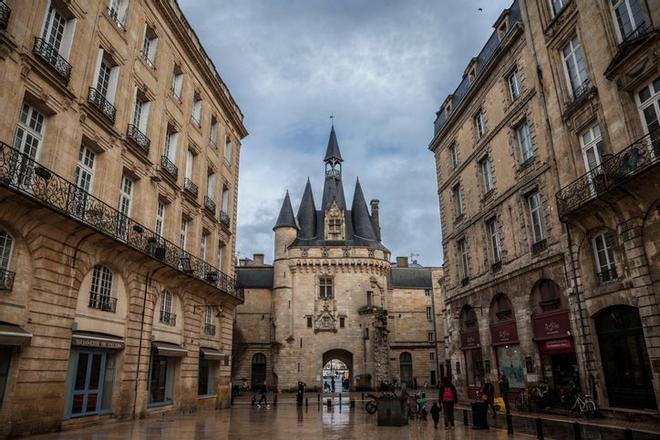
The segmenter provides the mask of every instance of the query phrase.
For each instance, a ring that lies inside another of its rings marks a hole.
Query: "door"
[[[656,403],[651,376],[651,369],[647,353],[642,327],[638,310],[634,307],[621,305],[607,308],[595,317],[596,328],[601,355],[601,359],[610,406],[619,407],[656,409]]]
[[[659,119],[660,115],[660,77],[644,87],[638,93],[636,97],[644,131],[649,137],[648,145],[651,153],[656,157],[660,156],[660,123]]]
[[[412,378],[413,380],[412,371],[412,358],[411,354],[407,352],[403,352],[400,356],[400,380],[402,384],[405,383],[410,387],[412,386]]]
[[[251,384],[253,389],[256,389],[265,383],[266,377],[266,359],[265,355],[261,353],[258,353],[253,356],[252,360],[251,379]]]
[[[106,353],[91,351],[79,351],[74,354],[75,364],[70,412],[69,413],[70,417],[74,417],[92,415],[98,413],[100,407],[102,396],[106,358]]]
[[[580,135],[580,142],[586,171],[589,175],[590,190],[592,195],[596,194],[600,190],[600,186],[605,184],[601,180],[604,175],[601,166],[602,162],[603,144],[600,129],[598,125],[594,125]]]
[[[34,180],[35,159],[37,161],[40,145],[42,140],[45,123],[45,117],[34,108],[24,103],[22,106],[17,125],[14,142],[14,147],[17,152],[12,153],[12,184],[17,186],[27,191],[32,192]]]

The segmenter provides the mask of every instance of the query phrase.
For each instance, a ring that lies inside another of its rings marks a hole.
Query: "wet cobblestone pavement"
[[[413,421],[407,427],[376,427],[376,415],[370,415],[360,407],[352,410],[346,405],[329,410],[324,406],[311,405],[300,409],[290,404],[281,404],[275,407],[257,409],[246,405],[237,405],[230,409],[185,415],[154,417],[136,421],[112,422],[94,427],[29,437],[40,440],[98,440],[155,439],[174,440],[197,439],[272,439],[276,440],[315,439],[397,440],[404,439],[418,440],[437,439],[532,439],[527,435],[508,436],[505,430],[475,431],[459,423],[454,430],[446,431],[440,426],[436,431],[430,418],[426,421]]]

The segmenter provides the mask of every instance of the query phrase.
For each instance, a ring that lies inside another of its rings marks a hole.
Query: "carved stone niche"
[[[322,332],[337,332],[337,318],[336,305],[333,300],[329,300],[319,299],[315,305],[315,320],[314,331],[315,333]]]

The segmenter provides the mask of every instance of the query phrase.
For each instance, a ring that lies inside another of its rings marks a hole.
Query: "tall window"
[[[513,101],[520,95],[521,91],[520,82],[517,70],[515,70],[507,77],[511,100]]]
[[[103,49],[99,49],[97,65],[97,73],[92,86],[96,93],[95,98],[102,97],[110,103],[114,102],[117,84],[119,67],[114,63],[107,52]]]
[[[562,54],[564,61],[565,70],[574,98],[577,98],[585,91],[583,86],[588,79],[586,71],[586,67],[581,45],[576,36],[574,37],[562,48]]]
[[[597,274],[600,282],[606,282],[616,278],[615,266],[613,252],[613,238],[611,234],[607,232],[604,232],[599,234],[592,239],[592,246],[597,270]]]
[[[172,125],[168,124],[167,129],[165,140],[164,152],[164,156],[172,163],[176,163],[176,152],[177,148],[178,134]]]
[[[533,149],[530,136],[529,128],[527,122],[524,122],[516,128],[516,133],[517,141],[520,151],[521,162],[523,163],[532,158],[533,154]]]
[[[221,209],[223,213],[228,214],[229,212],[229,190],[230,189],[225,186],[223,186],[222,195],[221,205]]]
[[[487,193],[493,189],[491,162],[489,158],[484,158],[479,164],[481,173],[483,189],[484,193]]]
[[[463,205],[462,201],[460,185],[456,184],[452,189],[452,195],[453,193],[455,212],[457,217],[463,214]]]
[[[540,195],[538,191],[535,191],[527,197],[528,208],[529,208],[530,221],[532,229],[534,244],[540,242],[546,238],[543,215],[543,208]]]
[[[458,241],[458,251],[460,260],[461,278],[465,279],[469,278],[469,263],[467,247],[467,243],[465,238],[463,238]]]
[[[0,229],[0,270],[5,270],[9,269],[10,265],[11,255],[13,248],[13,238],[8,232],[3,229]]]
[[[171,88],[171,92],[174,98],[181,102],[181,96],[183,81],[183,72],[181,68],[178,64],[175,64],[173,70]]]
[[[162,200],[158,200],[157,207],[155,225],[155,232],[159,238],[163,236],[164,229],[165,211],[165,204]]]
[[[155,69],[155,60],[157,47],[158,43],[158,39],[153,28],[149,25],[145,25],[142,48],[140,52],[143,58],[151,69]]]
[[[201,396],[210,395],[214,394],[214,381],[213,383],[214,375],[214,365],[218,362],[213,362],[207,359],[199,358],[198,385],[198,395]]]
[[[500,239],[499,226],[497,220],[494,218],[489,220],[486,224],[488,236],[490,244],[492,259],[493,263],[501,262],[501,243]]]
[[[616,24],[619,41],[623,41],[632,36],[637,29],[643,29],[645,26],[644,16],[642,10],[639,0],[610,0],[613,16]]]
[[[340,218],[336,217],[328,219],[329,230],[328,235],[329,233],[329,238],[335,240],[341,239],[341,232],[342,223]]]
[[[193,100],[192,113],[192,119],[194,123],[198,126],[200,126],[201,120],[201,115],[202,101],[200,96],[198,92],[194,92]]]
[[[82,145],[79,151],[79,156],[75,172],[75,183],[77,187],[75,191],[72,192],[72,197],[71,201],[74,214],[80,217],[85,213],[87,198],[92,189],[93,179],[95,167],[95,153],[87,147]]]
[[[548,0],[549,2],[550,7],[552,15],[555,16],[562,10],[564,6],[570,0]]]
[[[0,407],[2,407],[3,400],[5,395],[6,388],[9,375],[9,370],[13,351],[13,347],[1,347],[0,350]]]
[[[596,169],[601,163],[601,159],[603,152],[603,147],[601,134],[599,126],[596,124],[588,129],[580,135],[580,139],[585,165],[585,170],[590,171]]]
[[[210,200],[215,201],[216,176],[211,170],[207,170],[207,176],[206,195]]]
[[[214,317],[213,306],[209,305],[205,305],[205,317],[204,322],[205,326],[209,326],[213,325],[214,321]]]
[[[367,306],[370,307],[373,305],[373,293],[372,291],[368,291],[366,292],[367,298]]]
[[[132,122],[132,125],[139,129],[141,133],[145,134],[147,130],[148,116],[149,115],[150,103],[144,93],[136,87],[135,90],[135,98]]]
[[[651,134],[651,140],[653,145],[653,151],[656,156],[660,156],[660,128],[659,118],[660,114],[660,76],[651,83],[643,87],[636,96],[638,106],[644,126],[644,130],[647,134]]]
[[[127,176],[123,174],[120,185],[118,208],[119,206],[120,217],[118,223],[118,232],[120,237],[126,240],[128,232],[128,221],[130,214],[132,196],[132,192],[134,181]]]
[[[16,133],[14,141],[14,148],[20,151],[31,159],[36,160],[38,157],[38,152],[42,140],[45,123],[45,119],[44,115],[28,104],[23,103],[17,124]]]
[[[435,338],[434,337],[434,333],[432,332],[427,332],[427,339],[429,343],[433,343]]]
[[[480,139],[484,135],[486,130],[485,126],[485,122],[484,118],[483,111],[479,111],[475,117],[474,116],[474,121],[475,127],[477,134],[477,138]]]
[[[173,311],[173,297],[172,293],[169,289],[165,289],[162,294],[161,298],[160,317],[160,322],[168,325],[175,326]]]
[[[194,166],[194,153],[189,148],[186,153],[186,162],[185,175],[184,177],[189,180],[192,181],[193,170]]]
[[[457,145],[454,141],[450,146],[449,148],[450,160],[451,165],[454,169],[458,164],[457,151]]]
[[[67,59],[69,54],[74,32],[74,20],[66,17],[62,12],[52,5],[48,9],[44,23],[42,34],[42,39],[51,47],[47,49],[54,51],[50,56],[57,55]]]
[[[233,150],[232,152],[233,147],[231,139],[228,135],[225,139],[224,158],[227,163],[231,163]]]
[[[333,298],[333,278],[329,277],[321,277],[319,281],[320,291],[319,295],[321,299],[329,299]]]
[[[433,316],[432,313],[432,308],[428,306],[426,308],[426,317],[427,321],[432,321]]]
[[[218,123],[216,117],[212,116],[210,128],[210,143],[217,147],[218,126]]]
[[[180,233],[179,242],[179,246],[184,252],[186,248],[187,236],[189,221],[186,217],[182,217],[181,222]]]
[[[223,266],[225,249],[226,245],[223,243],[219,243],[218,247],[216,264],[218,269],[222,271],[222,266]]]
[[[206,252],[209,233],[203,230],[202,235],[200,242],[200,259],[204,262],[206,261]],[[202,263],[203,264],[205,265],[205,263]]]
[[[124,29],[124,25],[125,21],[127,6],[127,0],[110,0],[108,6],[108,13],[115,23],[120,29]]]
[[[114,312],[112,293],[113,274],[108,267],[96,265],[93,269],[90,292],[89,305],[90,308],[98,309],[104,311],[109,311]]]

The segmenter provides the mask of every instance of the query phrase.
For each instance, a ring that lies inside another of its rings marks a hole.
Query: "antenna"
[[[413,253],[411,252],[410,256],[410,260],[412,264],[416,264],[417,262],[417,260],[415,260],[415,257],[420,257],[420,254],[418,253]]]

